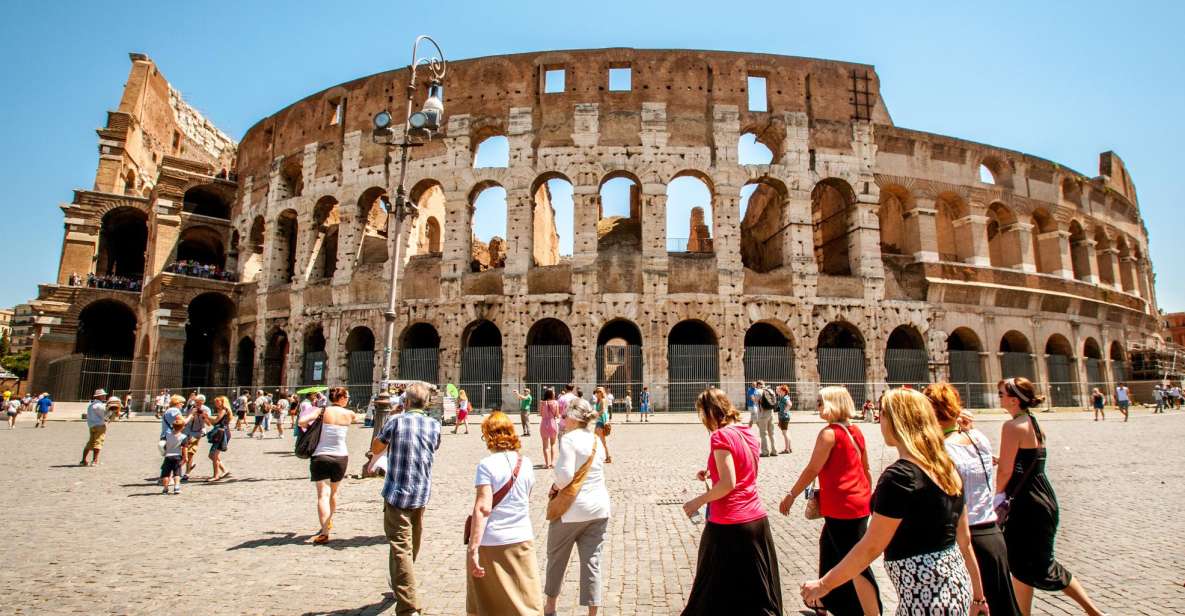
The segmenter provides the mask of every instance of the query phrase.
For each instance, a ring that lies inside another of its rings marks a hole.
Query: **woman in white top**
[[[468,614],[479,616],[501,616],[511,614],[538,614],[541,606],[533,530],[529,513],[529,498],[535,479],[531,461],[520,453],[521,444],[510,419],[504,412],[492,412],[482,423],[482,437],[491,453],[478,463],[475,482],[476,493],[470,522],[466,569],[466,608]]]
[[[555,616],[558,597],[573,545],[577,547],[580,564],[579,604],[587,607],[589,616],[595,616],[601,603],[602,583],[600,561],[610,515],[610,502],[604,475],[605,452],[593,430],[598,414],[585,399],[576,398],[570,402],[565,412],[550,495],[554,495],[572,483],[584,465],[588,464],[572,505],[557,519],[552,519],[548,531],[546,575],[544,589],[546,597],[544,616]]]
[[[330,405],[324,408],[318,408],[300,418],[299,427],[305,431],[316,419],[321,418],[322,424],[319,442],[310,461],[310,480],[316,483],[318,516],[321,529],[311,541],[316,544],[328,543],[334,513],[336,509],[338,489],[348,467],[348,451],[346,440],[348,429],[355,418],[354,413],[346,408],[349,396],[347,388],[337,387],[330,391]]]
[[[997,523],[997,516],[992,505],[995,485],[991,443],[983,433],[959,421],[963,411],[958,391],[948,382],[929,384],[922,392],[930,401],[945,437],[944,445],[962,480],[972,547],[976,556],[985,598],[992,616],[1021,616],[1011,581],[1007,550],[1003,534]]]

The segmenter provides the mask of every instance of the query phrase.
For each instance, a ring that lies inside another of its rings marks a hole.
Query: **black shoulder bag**
[[[318,446],[324,417],[325,410],[323,408],[321,412],[318,416],[301,434],[296,441],[294,452],[297,457],[303,459],[308,459],[312,457]]]

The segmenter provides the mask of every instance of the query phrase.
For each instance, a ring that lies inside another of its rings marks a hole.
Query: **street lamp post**
[[[388,212],[388,227],[394,239],[388,306],[384,315],[386,328],[384,342],[382,378],[379,389],[380,395],[375,401],[374,429],[376,434],[383,424],[391,405],[388,390],[391,379],[392,354],[394,345],[398,282],[402,256],[402,229],[404,221],[417,215],[417,205],[407,199],[405,183],[409,149],[423,145],[439,131],[444,111],[441,86],[447,67],[441,47],[430,36],[422,35],[415,39],[409,71],[406,111],[401,140],[395,141],[391,127],[392,115],[384,110],[374,116],[373,142],[388,146],[384,161],[385,185],[390,183],[391,148],[400,148],[399,179],[393,204],[384,196]],[[414,98],[417,88],[417,71],[423,65],[430,73],[428,84],[428,96],[420,111],[413,112]],[[427,57],[420,57],[419,48],[423,41],[430,42],[436,53]]]

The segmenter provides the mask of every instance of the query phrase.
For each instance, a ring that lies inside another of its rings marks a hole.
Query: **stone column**
[[[884,272],[880,249],[879,227],[877,223],[878,196],[860,194],[853,215],[850,219],[848,232],[849,258],[851,265],[852,275],[864,278],[884,278]]]
[[[743,294],[744,271],[741,255],[740,240],[739,187],[728,185],[718,185],[713,200],[713,244],[718,272],[718,288],[720,295],[731,297]]]
[[[457,298],[460,293],[460,281],[464,273],[469,271],[471,257],[472,219],[473,210],[463,189],[445,192],[446,202],[446,218],[449,223],[445,225],[441,267],[442,289],[445,298]]]
[[[1137,277],[1140,296],[1146,300],[1151,300],[1151,296],[1150,292],[1151,286],[1151,269],[1147,261],[1142,261],[1137,264]]]
[[[1072,256],[1069,239],[1071,234],[1066,230],[1059,229],[1054,231],[1044,233],[1037,235],[1037,244],[1039,248],[1040,267],[1037,269],[1068,280],[1074,280]]]
[[[1106,277],[1102,275],[1102,272],[1111,272],[1111,278],[1110,286],[1115,289],[1122,290],[1122,285],[1119,270],[1118,250],[1115,248],[1108,248],[1101,250],[1096,250],[1096,254],[1098,261],[1100,284],[1106,284]]]
[[[1032,238],[1032,225],[1028,223],[1016,222],[1001,230],[1007,240],[1004,246],[1005,252],[1005,261],[1015,268],[1027,273],[1037,273],[1037,269]]]
[[[1099,274],[1099,264],[1096,249],[1096,241],[1089,239],[1084,239],[1072,244],[1073,259],[1078,262],[1078,266],[1085,274],[1083,281],[1091,284],[1098,285],[1100,281]]]
[[[534,203],[528,187],[520,187],[507,188],[506,202],[507,212],[506,230],[508,246],[508,252],[503,277],[505,295],[522,295],[527,293],[527,275],[533,263],[533,225]]]
[[[1134,294],[1139,294],[1139,286],[1136,279],[1137,277],[1136,258],[1130,256],[1124,256],[1119,260],[1120,274],[1118,277],[1120,283],[1120,287],[1126,292]]]
[[[356,206],[351,206],[342,202],[338,207],[339,216],[337,249],[336,258],[336,267],[332,280],[334,285],[347,284],[352,278],[355,266],[355,259],[361,240],[361,236],[358,232],[357,220],[361,217]]]
[[[574,295],[591,296],[597,293],[598,285],[596,260],[597,262],[598,239],[597,228],[600,211],[600,197],[597,190],[597,186],[580,184],[573,187],[573,214],[574,236],[572,267],[572,288]]]
[[[783,235],[783,244],[784,266],[788,268],[792,281],[791,287],[796,297],[800,299],[814,298],[816,291],[816,281],[818,273],[818,265],[814,257],[813,223],[811,209],[811,194],[809,190],[792,190],[789,193],[785,209],[785,219],[788,226]],[[814,361],[812,354],[812,366]]]
[[[936,220],[937,212],[933,199],[919,197],[914,208],[907,210],[903,213],[903,241],[906,254],[911,254],[916,262],[937,262],[939,257]]]
[[[972,214],[959,219],[953,222],[956,245],[969,248],[969,255],[963,261],[968,264],[978,266],[987,267],[991,265],[987,239],[987,224],[989,219],[985,216]]]
[[[666,245],[667,230],[666,225],[666,186],[662,184],[645,184],[642,188],[642,260],[644,292],[654,297],[664,297],[667,293],[667,278],[669,266]]]

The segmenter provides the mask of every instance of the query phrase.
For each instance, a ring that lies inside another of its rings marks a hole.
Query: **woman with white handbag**
[[[788,515],[796,498],[818,479],[819,488],[808,495],[806,515],[808,519],[824,518],[824,523],[820,539],[819,574],[824,574],[837,564],[866,533],[871,512],[871,476],[864,437],[858,427],[849,423],[856,410],[852,398],[844,387],[823,387],[819,392],[818,414],[827,424],[818,434],[810,460],[779,507],[782,515]],[[837,616],[881,614],[878,585],[870,568],[865,568],[861,574],[822,597],[821,605],[809,607],[826,609]]]

